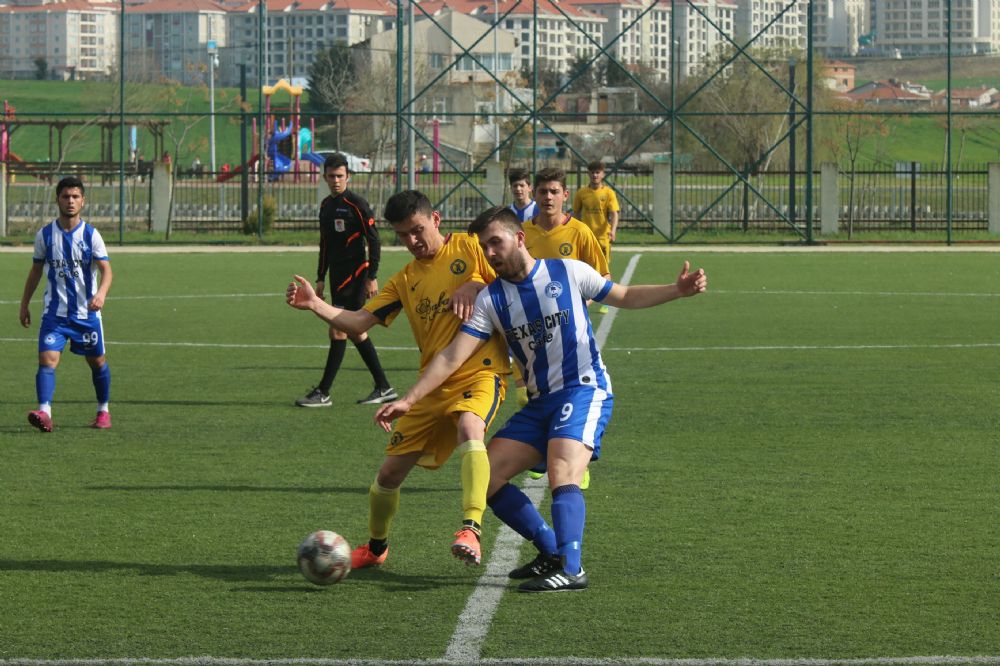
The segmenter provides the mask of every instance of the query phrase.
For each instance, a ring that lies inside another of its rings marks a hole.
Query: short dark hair
[[[323,164],[323,173],[325,174],[328,169],[334,169],[342,167],[347,168],[349,174],[350,172],[350,168],[346,156],[340,153],[334,153],[326,157]]]
[[[523,228],[517,215],[508,206],[494,206],[481,213],[468,227],[468,233],[477,235],[483,232],[487,226],[494,222],[498,222],[513,233],[523,230]]]
[[[405,190],[390,197],[386,203],[384,211],[384,218],[391,224],[398,224],[403,222],[413,215],[419,213],[430,216],[433,211],[429,198],[419,190]]]
[[[537,172],[534,179],[533,188],[534,190],[542,183],[557,181],[561,183],[563,189],[566,189],[566,174],[564,170],[556,167],[548,167]]]
[[[56,195],[59,196],[63,190],[70,188],[79,188],[82,195],[85,194],[85,187],[81,179],[75,176],[66,176],[59,181],[56,187]]]
[[[600,160],[593,160],[587,164],[587,168],[588,172],[597,171],[606,171],[606,166],[604,162]]]
[[[530,183],[531,182],[529,169],[518,167],[513,167],[508,170],[508,181],[510,185],[523,180]]]

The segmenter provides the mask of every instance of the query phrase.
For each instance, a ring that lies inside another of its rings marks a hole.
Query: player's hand
[[[691,274],[690,269],[690,263],[685,260],[682,270],[679,275],[676,284],[680,293],[684,297],[689,297],[706,291],[707,287],[707,276],[704,270],[700,268]]]
[[[286,290],[286,302],[293,307],[298,309],[307,310],[311,309],[312,303],[317,297],[316,293],[309,281],[303,277],[298,275],[294,275],[294,280],[288,286]]]
[[[104,296],[99,293],[92,298],[88,304],[89,310],[94,311],[99,311],[103,307],[104,301]]]
[[[485,288],[485,284],[470,280],[457,288],[452,295],[450,305],[453,313],[464,321],[467,321],[472,315],[476,298],[481,290]]]
[[[19,313],[19,318],[21,325],[25,328],[29,328],[31,323],[30,311],[28,307],[22,306]]]
[[[316,297],[322,300],[324,297],[325,286],[325,282],[321,280],[317,280],[315,284],[315,289]]]
[[[377,295],[378,291],[378,284],[377,279],[373,278],[365,279],[365,291],[366,299],[370,299]]]
[[[390,432],[392,427],[392,421],[408,412],[412,405],[405,398],[400,400],[382,405],[377,411],[374,417],[374,421],[387,432]]]

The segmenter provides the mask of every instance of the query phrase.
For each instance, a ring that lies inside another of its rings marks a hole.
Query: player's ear
[[[441,215],[439,211],[433,210],[431,216],[432,223],[435,229],[439,228],[441,220]]]

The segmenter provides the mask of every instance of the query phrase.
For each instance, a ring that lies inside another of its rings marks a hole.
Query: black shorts
[[[331,301],[332,305],[346,310],[355,311],[360,310],[366,302],[365,286],[366,278],[363,276],[352,279],[346,286],[341,289],[331,293]],[[337,284],[342,283],[339,280]]]

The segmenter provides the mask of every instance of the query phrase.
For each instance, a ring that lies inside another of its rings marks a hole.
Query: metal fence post
[[[1000,234],[1000,163],[988,163],[988,230],[990,234]]]
[[[0,237],[6,237],[7,233],[7,167],[6,163],[0,162]]]
[[[837,164],[826,162],[821,164],[821,178],[820,189],[821,209],[820,213],[821,219],[820,231],[822,235],[835,234],[839,231],[839,170]]]

